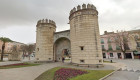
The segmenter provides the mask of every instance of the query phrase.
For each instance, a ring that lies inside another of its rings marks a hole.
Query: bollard
[[[110,60],[111,63],[114,61]]]

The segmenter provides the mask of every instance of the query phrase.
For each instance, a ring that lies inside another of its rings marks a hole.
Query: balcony
[[[114,49],[110,48],[107,50],[111,51]]]
[[[101,44],[104,44],[104,42],[101,42]]]
[[[118,46],[116,46],[116,50],[120,50],[122,49]]]
[[[106,51],[106,49],[104,48],[102,48],[102,51]]]
[[[108,39],[108,43],[111,43],[110,39],[109,41]]]
[[[139,52],[140,51],[140,47],[137,46],[136,48]]]

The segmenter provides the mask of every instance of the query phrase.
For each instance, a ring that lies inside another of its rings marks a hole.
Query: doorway
[[[127,59],[132,59],[132,57],[131,53],[125,53]]]
[[[103,58],[106,58],[106,54],[104,52],[103,54]]]
[[[54,44],[54,60],[57,61],[62,61],[62,57],[68,57],[66,56],[70,54],[70,40],[66,38],[62,37],[62,38],[57,39],[55,43]]]
[[[121,53],[117,53],[118,57],[118,59],[121,59],[122,58]]]

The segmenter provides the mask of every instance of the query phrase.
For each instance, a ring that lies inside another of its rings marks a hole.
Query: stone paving
[[[55,67],[62,65],[64,64],[60,63],[48,63],[46,64],[41,65],[37,66],[27,67],[20,68],[6,69],[0,69],[0,80],[33,80],[37,77],[42,73],[47,70],[52,68]]]
[[[0,62],[0,66],[5,65],[14,64],[19,63],[23,63],[20,61],[3,61],[5,62]]]
[[[106,79],[104,80],[138,80],[139,79],[138,75],[139,77],[140,73],[136,72],[122,71],[118,71],[116,72],[112,75]]]
[[[136,70],[140,70],[140,60],[138,59],[127,59],[123,60],[117,59],[113,59],[113,61],[125,64],[128,69],[130,68]]]
[[[60,62],[56,62],[54,63],[45,63],[41,65],[37,66],[27,67],[20,68],[6,69],[0,69],[0,80],[33,80],[41,74],[47,70],[55,67],[61,66],[65,67],[78,68],[83,69],[98,70],[108,70],[110,69],[111,70],[116,68],[113,66],[111,66],[107,64],[105,64],[105,67],[99,68],[93,68],[89,67],[91,68],[85,67],[79,67],[72,65],[69,63],[65,62],[65,63]],[[21,61],[17,62],[19,61],[11,61],[13,62],[7,61],[9,62],[2,62],[2,63],[0,62],[1,65],[5,63],[5,64],[18,63]]]
[[[77,68],[85,69],[96,70],[110,70],[115,69],[113,70],[125,67],[130,68],[136,69],[140,69],[139,66],[140,68],[140,63],[139,65],[140,61],[138,60],[112,60],[119,63],[104,63],[105,67],[100,68],[84,67],[80,67],[74,66],[68,63],[57,62],[55,63],[46,63],[38,66],[26,67],[21,68],[5,69],[0,69],[0,80],[33,80],[37,77],[42,73],[49,69],[60,66],[68,67]],[[140,72],[135,72],[131,70],[130,71],[123,69],[125,70],[115,72],[115,73],[106,79],[107,80],[139,80]],[[19,61],[7,61],[5,62],[0,62],[0,65],[12,64],[17,63],[22,63]]]
[[[115,72],[112,76],[109,77],[105,80],[140,80],[140,60],[136,59],[135,60],[131,59],[120,60],[118,59],[111,59],[115,62],[124,64],[125,65],[121,67],[121,71],[119,71]],[[109,59],[104,59],[107,60],[111,60]]]

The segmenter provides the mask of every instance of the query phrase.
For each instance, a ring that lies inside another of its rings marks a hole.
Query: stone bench
[[[73,64],[74,66],[85,67],[94,67],[99,68],[100,67],[104,67],[104,65],[102,64]]]

